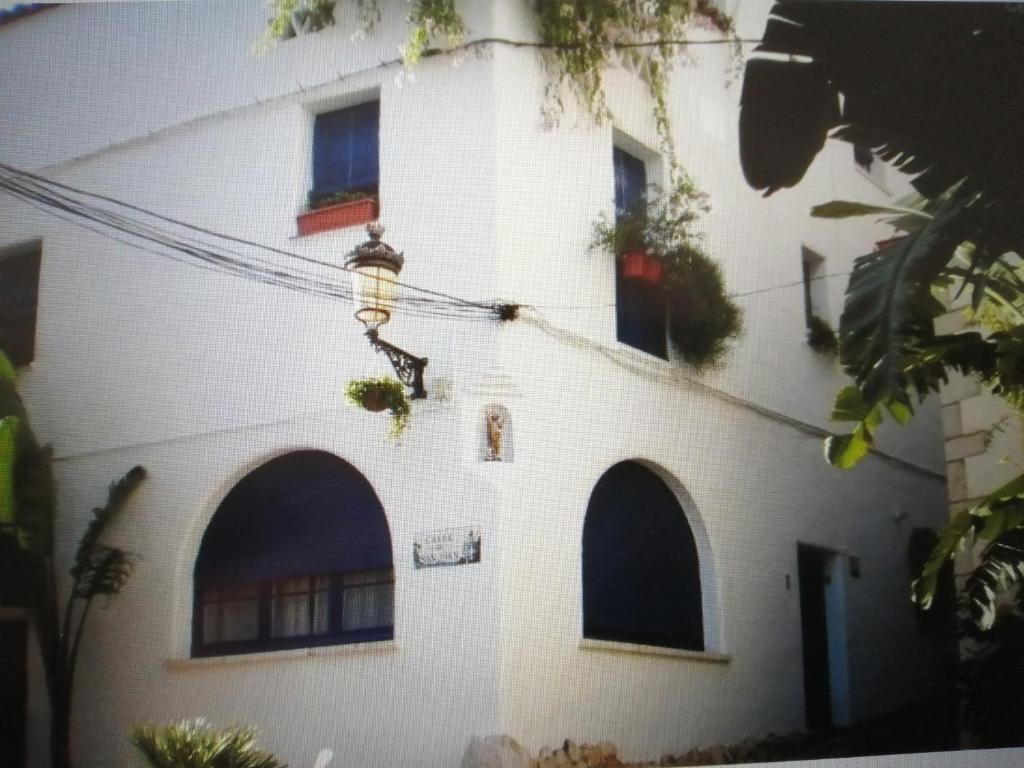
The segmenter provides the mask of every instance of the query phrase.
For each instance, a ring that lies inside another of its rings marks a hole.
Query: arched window
[[[696,543],[682,507],[673,493],[655,473],[636,462],[622,462],[609,469],[596,484],[589,502],[583,532],[583,625],[584,637],[694,650],[705,650],[700,571]]]
[[[274,459],[245,476],[224,498],[204,533],[195,566],[194,587],[193,656],[203,656],[390,639],[393,635],[393,570],[390,534],[384,511],[368,481],[350,465],[333,455],[316,451],[299,451]]]

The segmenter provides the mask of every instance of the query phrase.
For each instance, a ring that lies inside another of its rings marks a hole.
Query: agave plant
[[[271,754],[258,748],[256,744],[256,731],[251,728],[235,726],[220,730],[214,730],[204,718],[164,726],[146,725],[137,727],[131,732],[130,741],[137,748],[151,768],[287,768]]]

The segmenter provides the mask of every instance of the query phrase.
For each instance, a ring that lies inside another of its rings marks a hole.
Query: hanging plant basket
[[[346,389],[346,397],[352,403],[368,411],[375,412],[390,411],[392,419],[391,437],[396,438],[400,436],[407,425],[411,410],[404,386],[394,378],[354,380],[349,383]]]
[[[381,412],[387,408],[387,402],[386,395],[380,388],[370,388],[364,393],[361,405],[365,410],[372,412]]]

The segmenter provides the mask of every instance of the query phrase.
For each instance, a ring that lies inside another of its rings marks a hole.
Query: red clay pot
[[[374,389],[367,389],[361,405],[367,410],[373,412],[378,412],[383,411],[386,407],[384,396],[380,390]]]
[[[622,269],[622,277],[625,279],[643,279],[644,272],[648,257],[645,251],[630,251],[621,255]]]
[[[622,277],[626,279],[641,280],[655,284],[660,283],[663,273],[663,266],[660,260],[645,251],[631,251],[621,255],[622,267]]]
[[[300,237],[326,231],[359,225],[374,220],[377,216],[378,210],[377,201],[370,198],[366,198],[316,209],[301,214],[296,218]]]

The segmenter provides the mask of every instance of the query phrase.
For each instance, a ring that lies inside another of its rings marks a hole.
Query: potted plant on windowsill
[[[620,261],[622,279],[639,279],[651,283],[647,298],[665,308],[668,340],[680,359],[699,370],[718,366],[723,361],[730,342],[742,334],[742,311],[728,296],[720,266],[703,251],[701,234],[694,227],[700,216],[710,210],[705,197],[686,176],[682,175],[666,193],[658,192],[635,207],[632,213],[620,214],[613,223],[605,214],[595,224],[591,249],[614,254]]]
[[[390,411],[392,420],[390,437],[398,439],[407,425],[411,411],[409,400],[402,384],[394,378],[384,377],[383,378],[354,380],[349,383],[346,389],[346,397],[350,402],[371,412],[380,412],[386,409]]]
[[[613,224],[604,216],[595,225],[595,237],[591,248],[599,248],[615,254],[620,264],[622,278],[629,280],[640,280],[655,284],[660,283],[663,275],[663,268],[660,258],[654,250],[649,231],[648,215],[644,212],[620,215]]]
[[[343,192],[311,199],[310,210],[297,216],[298,234],[303,236],[331,230],[354,226],[374,220],[378,214],[378,201],[376,195],[363,192]]]

